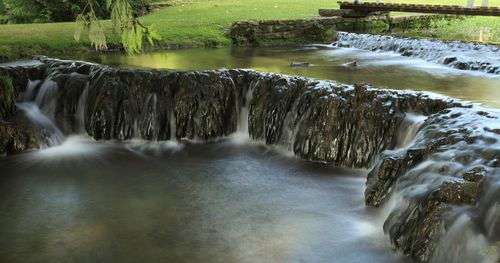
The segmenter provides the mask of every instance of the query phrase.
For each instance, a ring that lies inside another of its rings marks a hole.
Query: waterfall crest
[[[361,34],[342,32],[337,32],[337,41],[331,45],[338,47],[348,47],[371,51],[375,51],[396,52],[403,56],[418,58],[431,62],[445,65],[456,69],[478,71],[493,74],[500,74],[500,50],[497,46],[467,43],[457,41],[449,42],[435,40],[421,39],[401,38],[381,35]]]

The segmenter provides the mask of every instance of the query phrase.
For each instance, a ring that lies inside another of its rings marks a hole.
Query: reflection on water
[[[500,76],[496,75],[455,69],[417,59],[404,57],[394,53],[365,51],[349,48],[333,48],[329,46],[316,45],[307,47],[293,48],[230,48],[175,50],[150,53],[131,56],[115,54],[74,57],[68,58],[88,60],[116,66],[139,67],[168,69],[191,70],[227,68],[249,68],[262,71],[304,76],[322,79],[329,79],[348,84],[367,82],[382,88],[407,89],[429,91],[484,104],[489,106],[500,107]],[[310,62],[312,66],[304,68],[290,68],[291,61],[301,61]],[[342,66],[346,61],[357,60],[358,68],[350,68]]]
[[[0,262],[284,262],[397,262],[403,260],[392,252],[381,233],[381,227],[373,224],[375,216],[364,208],[363,193],[365,178],[364,171],[343,170],[290,158],[257,144],[244,144],[225,141],[209,144],[187,144],[182,147],[169,143],[147,146],[145,142],[134,142],[127,145],[115,143],[100,143],[83,136],[70,138],[60,147],[0,159]]]

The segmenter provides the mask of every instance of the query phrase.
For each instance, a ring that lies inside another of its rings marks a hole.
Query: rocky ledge
[[[0,104],[5,109],[0,126],[0,152],[9,154],[53,144],[58,132],[69,134],[85,131],[97,140],[125,140],[136,138],[151,140],[169,140],[193,139],[209,141],[238,132],[247,134],[253,139],[286,148],[303,159],[346,167],[373,168],[368,177],[366,193],[366,205],[376,207],[385,205],[389,212],[384,227],[395,247],[420,262],[458,262],[460,258],[472,261],[483,260],[478,252],[500,239],[500,209],[498,209],[500,197],[500,113],[448,98],[417,92],[406,92],[376,89],[366,85],[349,86],[336,83],[246,70],[195,71],[191,72],[122,69],[87,63],[40,58],[40,63],[30,66],[0,67],[0,77],[10,80],[18,111],[10,105],[14,103],[11,97],[0,94]],[[29,113],[40,113],[53,121],[54,126],[43,122],[28,124],[22,116],[23,111],[29,118]],[[424,123],[407,125],[408,117],[416,114],[426,117]],[[400,139],[405,133],[410,133],[410,138]],[[40,110],[33,112],[28,105]]]

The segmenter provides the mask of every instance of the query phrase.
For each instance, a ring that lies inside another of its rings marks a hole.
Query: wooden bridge
[[[370,2],[358,3],[342,1],[339,1],[340,9],[343,10],[351,10],[364,13],[377,12],[388,12],[392,11],[399,12],[432,13],[439,14],[466,15],[483,16],[500,16],[500,7],[475,7],[471,8],[455,5],[438,5],[416,4],[390,3],[380,3]]]

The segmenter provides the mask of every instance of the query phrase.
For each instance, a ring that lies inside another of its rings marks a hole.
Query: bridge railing
[[[466,7],[471,8],[473,8],[475,0],[467,0],[467,2]],[[489,5],[489,0],[482,0],[481,6],[484,7],[488,7]],[[364,1],[360,0],[353,0],[354,3],[361,3]],[[382,3],[382,0],[376,0],[376,3]]]

